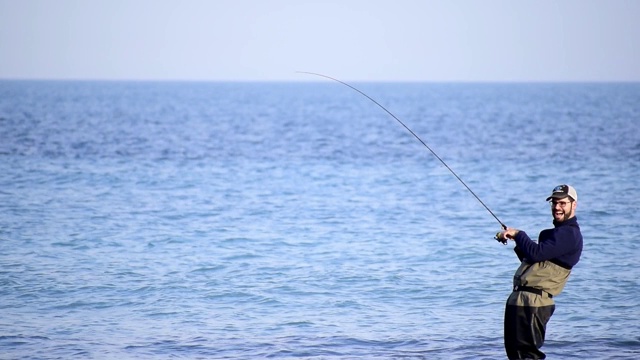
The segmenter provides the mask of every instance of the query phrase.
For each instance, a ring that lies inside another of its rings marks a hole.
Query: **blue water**
[[[500,224],[422,144],[385,112],[359,94],[335,82],[283,83],[180,83],[0,81],[0,359],[257,359],[503,359],[502,313],[518,261],[511,248],[492,240]],[[586,241],[583,256],[556,304],[543,349],[551,359],[640,359],[640,179],[640,84],[472,84],[354,83],[410,126],[469,186],[503,222],[534,235],[551,224],[550,208],[544,200],[556,184],[571,183],[579,193],[578,215]]]

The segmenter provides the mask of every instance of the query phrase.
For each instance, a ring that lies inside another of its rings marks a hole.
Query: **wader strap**
[[[521,291],[533,293],[542,296],[545,294],[550,298],[554,298],[552,297],[554,296],[540,289],[535,288],[531,287],[521,286],[516,285],[515,287],[514,285],[513,291]]]

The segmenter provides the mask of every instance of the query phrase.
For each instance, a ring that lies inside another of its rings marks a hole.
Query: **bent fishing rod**
[[[434,150],[403,122],[386,108],[371,97],[353,86],[347,83],[329,76],[313,72],[299,71],[297,73],[313,75],[321,77],[335,81],[346,86],[359,93],[374,103],[392,117],[400,124],[423,145],[429,150],[431,154],[441,162],[449,171],[476,199],[498,222],[505,231],[508,228],[479,197],[458,175],[441,157],[436,154]],[[504,244],[506,244],[506,240],[499,238],[498,233],[495,239]]]

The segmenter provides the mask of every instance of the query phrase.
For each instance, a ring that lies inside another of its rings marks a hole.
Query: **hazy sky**
[[[346,80],[435,81],[640,81],[640,0],[384,0],[208,0],[0,0],[0,78],[21,79],[244,80],[309,80],[308,76],[296,74],[297,70],[319,72]]]

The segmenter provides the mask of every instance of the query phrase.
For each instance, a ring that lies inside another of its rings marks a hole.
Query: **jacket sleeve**
[[[532,262],[539,262],[556,258],[570,251],[574,248],[575,244],[571,235],[568,231],[559,229],[549,229],[541,232],[537,243],[531,240],[525,232],[521,231],[516,235],[514,239],[518,247],[526,259]]]
[[[521,249],[517,246],[515,246],[514,249],[513,249],[517,256],[520,261],[523,261],[524,257],[525,258],[524,254]]]

